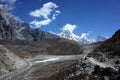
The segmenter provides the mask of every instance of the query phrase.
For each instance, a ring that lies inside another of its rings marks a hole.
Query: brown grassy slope
[[[63,80],[64,78],[64,77],[68,76],[71,72],[71,71],[77,62],[78,61],[70,60],[72,61],[67,61],[54,63],[51,65],[52,64],[45,66],[43,66],[39,68],[37,68],[33,71],[31,73],[28,77],[29,78],[32,80]]]
[[[111,55],[116,56],[120,56],[120,30],[116,31],[118,32],[114,32],[116,33],[109,39],[104,42],[98,47],[93,51],[95,52],[99,52],[100,51],[104,53],[109,52],[110,52]]]
[[[73,54],[77,55],[78,54],[82,54],[83,49],[81,45],[80,44],[73,41],[68,40],[64,39],[60,39],[58,40],[46,41],[32,42],[20,41],[8,42],[0,41],[1,44],[4,45],[4,46],[12,51],[14,51],[12,52],[23,58],[24,57],[31,57],[37,55],[69,55]]]

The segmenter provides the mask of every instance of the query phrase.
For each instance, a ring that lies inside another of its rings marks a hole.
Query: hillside
[[[61,39],[63,38],[56,40],[52,41],[54,40],[42,41],[33,41],[29,42],[25,41],[17,41],[13,42],[9,41],[0,41],[0,44],[4,45],[4,46],[14,52],[14,54],[18,55],[18,56],[23,58],[28,57],[32,57],[38,55],[70,55],[75,54],[73,55],[81,54],[83,53],[83,49],[82,45],[81,45],[76,42],[67,40],[68,39]]]
[[[9,72],[12,72],[13,71],[24,67],[28,65],[27,64],[26,61],[25,61],[17,56],[13,53],[11,52],[13,51],[8,50],[8,49],[1,45],[0,46],[0,65],[1,63],[0,68],[0,76]]]
[[[111,65],[116,68],[119,69],[120,65],[120,30],[116,31],[114,35],[109,39],[102,43],[91,52],[88,54],[88,56],[93,58],[100,62],[110,65]]]
[[[109,39],[104,42],[98,47],[93,51],[95,52],[100,52],[104,53],[107,57],[112,58],[116,56],[120,57],[120,30],[119,30],[117,31],[116,31],[114,35]]]
[[[120,56],[120,30],[119,30],[116,32],[115,33],[112,37],[113,38],[111,38],[102,44],[99,48],[102,52],[106,52],[104,51],[108,52],[112,52],[110,53],[114,56],[115,55],[116,56]],[[105,48],[105,49],[102,48],[106,47]]]

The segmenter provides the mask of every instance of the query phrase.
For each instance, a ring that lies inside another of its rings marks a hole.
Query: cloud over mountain
[[[43,3],[43,7],[30,12],[29,14],[31,17],[38,18],[43,18],[43,20],[36,20],[36,19],[30,22],[30,24],[36,26],[34,27],[38,28],[42,26],[44,26],[50,24],[50,22],[51,22],[56,19],[56,18],[61,12],[59,10],[55,10],[59,7],[54,3],[52,2],[48,2],[44,4]],[[53,14],[52,15],[52,13],[53,13]],[[53,17],[50,17],[51,16]]]
[[[78,42],[84,44],[88,44],[93,43],[99,41],[103,41],[107,39],[106,37],[102,36],[94,38],[89,38],[90,32],[86,33],[82,33],[80,36],[75,34],[74,31],[77,27],[76,25],[71,24],[67,24],[61,28],[61,32],[57,33],[55,33],[51,31],[48,31],[51,33],[55,35],[57,35],[63,38],[64,38]]]
[[[62,26],[64,27],[60,29],[63,30],[67,30],[71,32],[72,32],[78,27],[76,25],[68,24],[64,25],[66,26]]]
[[[0,7],[4,7],[8,9],[8,10],[12,10],[16,7],[14,6],[17,0],[0,0],[0,2],[3,4],[0,4]]]

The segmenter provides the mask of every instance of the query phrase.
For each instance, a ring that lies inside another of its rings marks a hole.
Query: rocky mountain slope
[[[116,56],[120,57],[120,30],[116,31],[114,35],[111,37],[113,38],[111,38],[99,46],[99,50],[103,52],[110,52],[110,55]],[[109,55],[109,54],[108,53],[108,55]]]
[[[17,21],[14,19],[12,14],[5,9],[1,7],[0,8],[0,40],[20,40],[35,41],[47,40],[51,40],[58,39],[60,37],[75,41],[79,43],[86,44],[88,44],[93,43],[98,41],[102,41],[106,40],[106,38],[102,36],[99,36],[95,39],[89,39],[86,34],[86,36],[80,35],[82,36],[78,36],[73,33],[69,31],[63,30],[60,34],[59,32],[58,36],[50,33],[48,32],[43,31],[39,29],[33,29],[29,26],[30,25],[24,22]]]
[[[16,39],[21,40],[35,41],[46,40],[52,39],[50,40],[54,39],[53,40],[58,38],[58,36],[51,34],[47,32],[41,31],[40,29],[36,29],[32,30],[29,25],[30,24],[28,24],[24,22],[15,21],[12,14],[11,14],[5,9],[1,7],[0,8],[0,40],[18,40]]]
[[[116,31],[114,35],[109,39],[104,42],[98,47],[93,51],[95,52],[101,52],[107,56],[108,58],[119,57],[120,57],[120,30]]]
[[[18,69],[26,66],[28,64],[23,60],[21,59],[9,50],[4,47],[5,46],[0,45],[0,65],[1,63],[0,68],[0,75],[6,74],[7,73]]]
[[[106,62],[104,63],[109,64],[115,67],[119,68],[120,64],[120,30],[116,31],[114,35],[109,39],[102,43],[101,44],[100,46],[99,46],[93,51],[88,55],[92,57],[93,57],[101,62]]]

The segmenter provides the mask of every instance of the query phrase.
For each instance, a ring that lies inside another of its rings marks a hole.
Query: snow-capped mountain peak
[[[88,34],[84,33],[80,36],[78,36],[72,32],[68,30],[62,30],[59,34],[58,32],[58,36],[62,37],[63,38],[64,38],[78,42],[83,44],[87,44],[92,43],[97,41],[94,39],[90,39],[88,38]]]
[[[96,39],[98,41],[104,41],[108,38],[100,35],[98,35]]]
[[[78,42],[82,44],[88,44],[100,41],[103,41],[107,39],[106,37],[102,36],[97,36],[97,37],[93,39],[94,38],[89,38],[89,34],[87,33],[83,33],[79,36],[78,36],[72,32],[68,30],[62,30],[61,32],[57,34],[58,36],[64,38]]]
[[[79,36],[75,35],[75,34],[68,30],[62,30],[61,33],[58,33],[58,37],[59,36],[63,38],[70,39],[68,40],[73,40],[79,42]]]
[[[81,34],[79,41],[80,39],[80,42],[84,44],[88,44],[96,42],[96,41],[97,40],[88,38],[89,34],[87,33],[82,33],[82,36]]]

